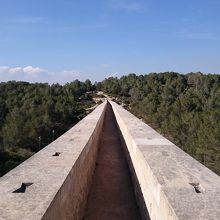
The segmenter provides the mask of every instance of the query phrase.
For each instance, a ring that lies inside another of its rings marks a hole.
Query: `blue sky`
[[[133,72],[140,74],[145,74],[150,72],[173,71],[183,73],[200,71],[206,73],[220,73],[220,0],[83,0],[0,0],[0,81],[17,80],[64,83],[76,79],[84,80],[88,78],[95,82],[109,76],[119,76]]]

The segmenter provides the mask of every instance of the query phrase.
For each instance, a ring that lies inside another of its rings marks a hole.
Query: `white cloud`
[[[0,66],[0,74],[3,74],[8,75],[6,74],[15,75],[19,74],[23,75],[22,74],[27,77],[34,77],[38,74],[45,72],[47,71],[38,67],[29,66],[23,67],[14,67],[4,66]]]
[[[9,71],[10,67],[6,66],[0,66],[0,73],[5,73]]]
[[[9,68],[8,71],[10,74],[14,74],[19,73],[23,71],[21,67],[16,67],[12,68],[8,67]]]
[[[29,66],[21,67],[0,66],[0,81],[7,81],[14,80],[19,81],[38,82],[59,83],[63,84],[67,82],[70,82],[80,77],[81,75],[80,71],[75,69],[71,70],[66,70],[54,72],[53,71],[49,71],[45,69],[38,67],[34,67],[30,65]]]
[[[29,81],[38,80],[41,76],[47,72],[47,71],[41,68],[37,67],[30,66],[20,67],[1,66],[0,66],[0,81],[17,80],[22,80]]]
[[[29,77],[36,77],[36,75],[42,73],[47,72],[47,71],[38,67],[28,66],[27,66],[23,68],[23,72]]]

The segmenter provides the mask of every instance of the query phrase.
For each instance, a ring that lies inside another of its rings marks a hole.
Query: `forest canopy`
[[[138,75],[132,74],[118,78],[111,77],[97,84],[97,89],[101,90],[113,96],[130,111],[164,135],[178,146],[215,172],[220,174],[220,75],[214,74],[191,73],[185,75],[173,72],[167,72],[165,73],[153,73],[145,75]]]
[[[50,84],[19,82],[12,81],[5,83],[0,83],[0,176],[8,171],[61,135],[86,115],[85,109],[93,104],[92,97],[94,90],[101,91],[114,97],[116,101],[123,105],[127,109],[150,125],[185,151],[218,174],[220,174],[220,75],[214,74],[190,73],[185,75],[173,72],[167,72],[163,73],[154,73],[143,75],[130,74],[121,78],[113,77],[108,78],[100,82],[93,84],[88,80],[81,82],[77,80],[62,86],[58,84],[48,85]]]
[[[87,92],[94,89],[90,81],[81,82],[76,80],[63,86],[56,84],[51,85],[40,83],[30,84],[32,83],[11,81],[6,83],[0,83],[0,176],[11,169],[58,137],[70,128],[81,119],[85,116],[85,108],[92,99],[90,95]]]

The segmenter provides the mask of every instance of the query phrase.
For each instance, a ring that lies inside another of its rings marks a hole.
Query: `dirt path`
[[[110,105],[108,105],[106,114],[104,124],[101,140],[99,148],[99,152],[97,160],[96,167],[93,179],[93,183],[88,197],[88,201],[84,220],[113,220],[117,219],[128,220],[136,220],[140,219],[139,212],[136,202],[132,184],[129,170],[125,156],[120,139],[119,132],[116,123],[115,117],[113,113]]]

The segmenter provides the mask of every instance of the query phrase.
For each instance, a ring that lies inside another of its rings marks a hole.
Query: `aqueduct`
[[[160,220],[177,219],[186,220],[219,219],[220,213],[220,177],[201,164],[122,107],[111,101],[105,101],[91,113],[63,135],[1,178],[0,179],[0,219],[12,219],[37,220],[44,219],[57,220],[100,219],[104,220],[113,219],[145,219]]]

